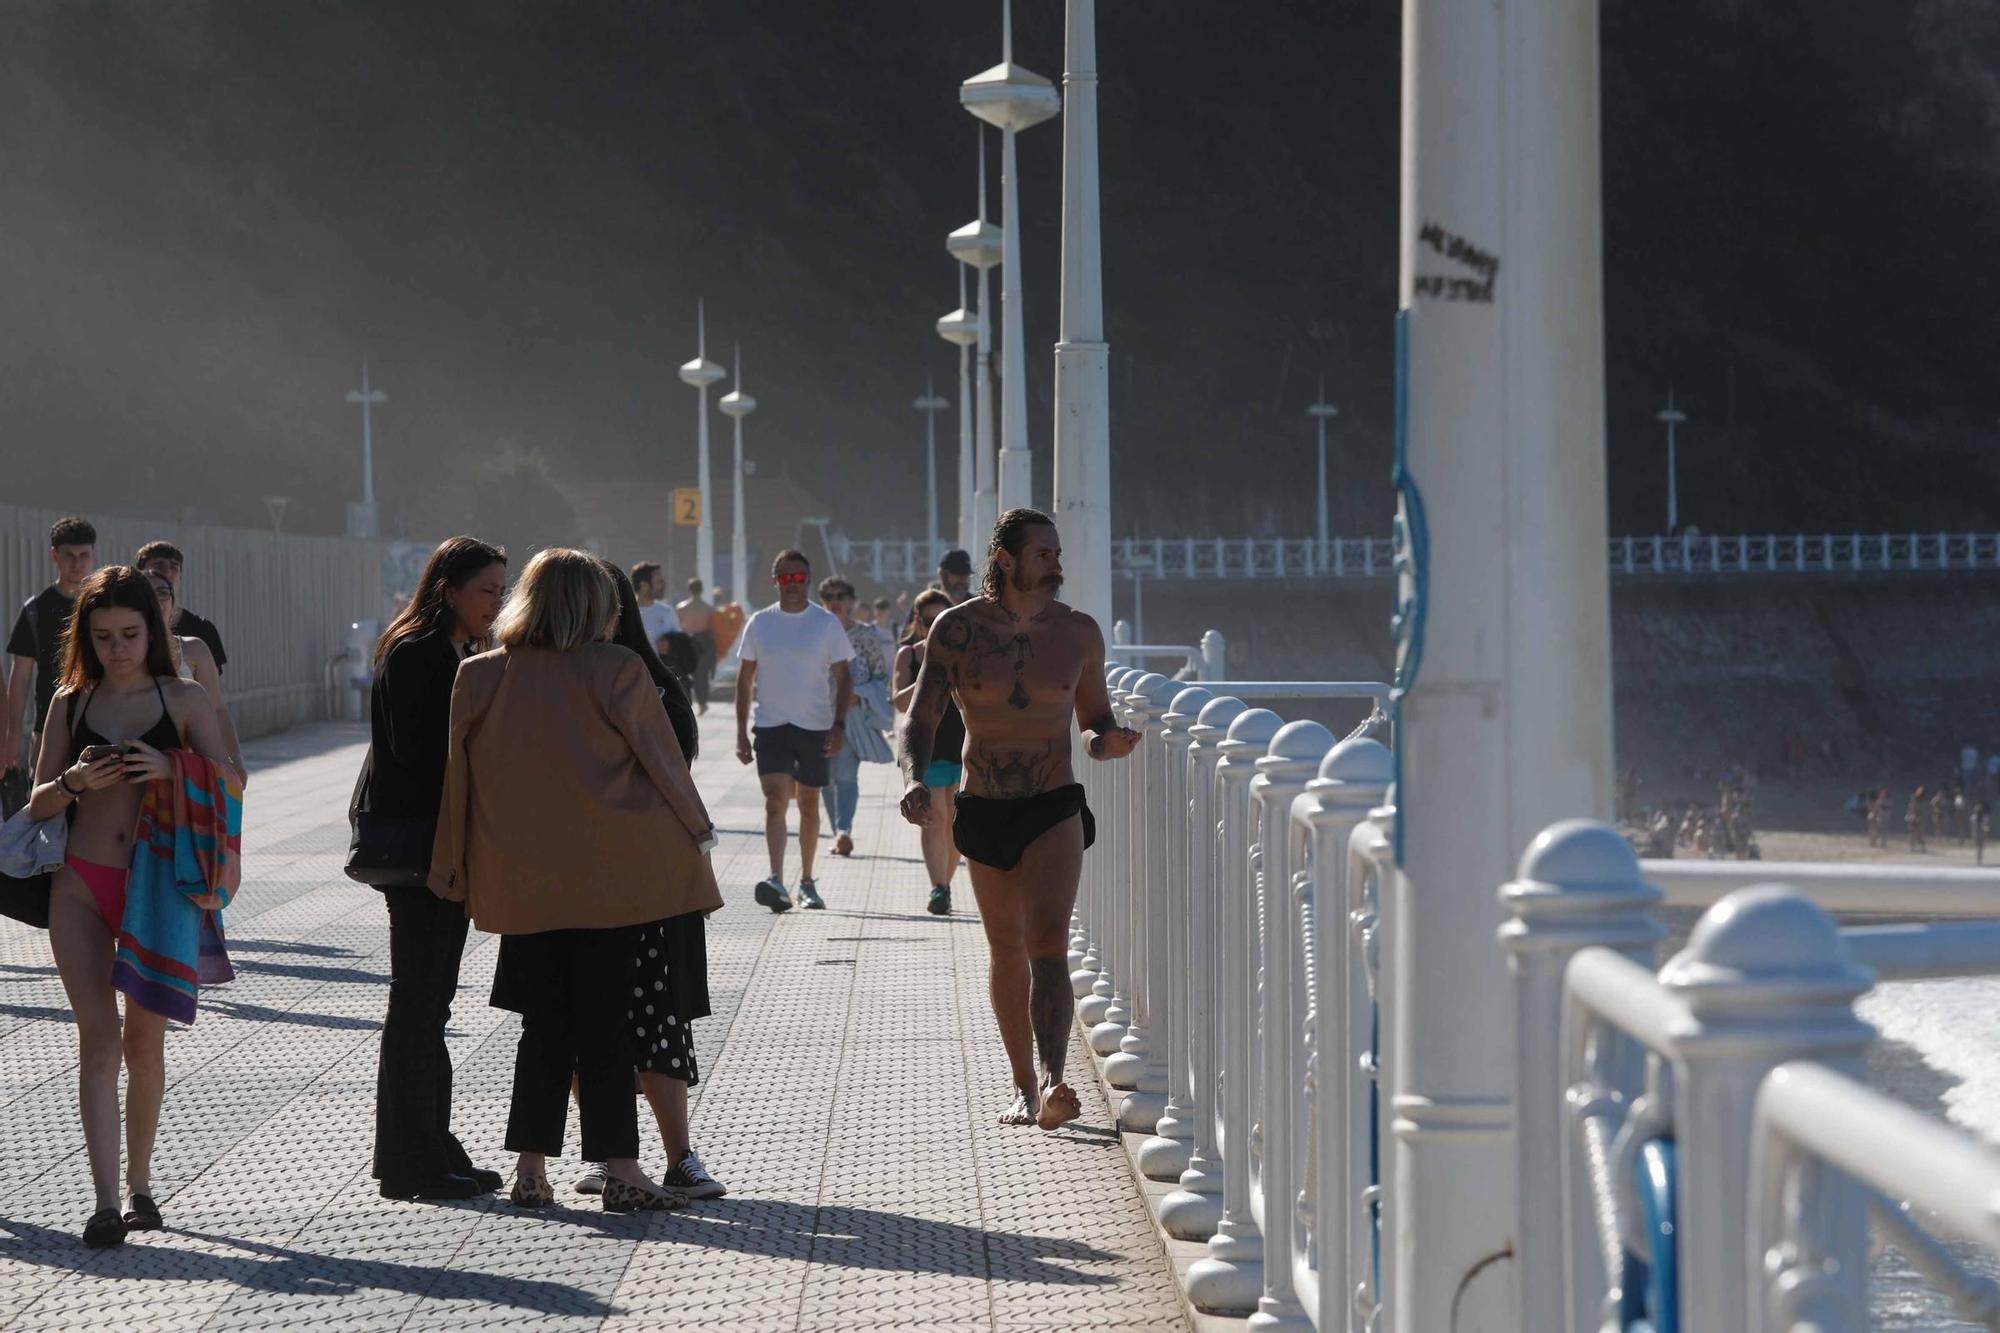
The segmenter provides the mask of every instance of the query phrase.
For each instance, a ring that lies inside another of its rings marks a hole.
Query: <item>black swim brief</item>
[[[1073,784],[1023,798],[994,798],[959,794],[955,804],[954,842],[960,852],[970,860],[1002,870],[1014,870],[1026,849],[1048,830],[1080,813],[1086,850],[1095,842],[1096,827],[1082,784]]]

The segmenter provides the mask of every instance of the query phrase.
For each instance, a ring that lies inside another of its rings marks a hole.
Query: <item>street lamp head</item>
[[[946,243],[947,251],[961,263],[983,270],[988,270],[999,265],[1002,259],[1004,244],[1004,232],[998,225],[981,219],[964,225],[949,234]]]
[[[757,407],[757,400],[740,389],[734,389],[719,400],[719,411],[732,418],[741,418],[755,411]]]
[[[1061,112],[1061,95],[1050,80],[1008,60],[966,80],[961,86],[960,103],[977,118],[1003,130],[1021,131],[1047,121]]]
[[[961,347],[971,346],[979,340],[979,322],[977,316],[961,306],[936,321],[937,332],[942,339]]]
[[[726,371],[722,366],[703,357],[699,357],[680,366],[678,372],[679,378],[689,385],[701,388],[705,388],[725,377]]]
[[[949,401],[944,398],[933,393],[929,393],[914,400],[913,408],[918,411],[932,413],[947,410],[951,405]]]
[[[1322,401],[1318,401],[1308,406],[1306,410],[1308,415],[1313,418],[1329,420],[1338,416],[1338,408],[1332,404]]]

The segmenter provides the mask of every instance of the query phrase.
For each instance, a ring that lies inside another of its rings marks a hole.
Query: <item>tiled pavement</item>
[[[725,835],[716,862],[729,904],[708,923],[715,1016],[696,1025],[703,1081],[695,1090],[694,1139],[732,1196],[651,1218],[609,1217],[568,1190],[574,1159],[551,1164],[560,1206],[539,1216],[516,1211],[501,1197],[455,1205],[383,1202],[368,1181],[377,1031],[386,995],[387,923],[374,893],[341,878],[346,802],[363,743],[357,728],[311,727],[252,744],[257,773],[247,805],[246,887],[229,917],[239,981],[205,996],[197,1024],[168,1036],[169,1086],[154,1183],[170,1229],[94,1253],[75,1240],[91,1199],[75,1108],[74,1037],[43,934],[0,920],[0,1329],[447,1329],[497,1327],[755,1330],[1185,1329],[1169,1264],[1137,1194],[1094,1079],[1077,1079],[1085,1118],[1056,1136],[993,1124],[1008,1081],[986,1003],[984,944],[961,873],[959,914],[929,918],[913,831],[894,817],[891,771],[866,766],[856,860],[822,859],[820,882],[831,910],[774,917],[750,903],[749,887],[763,872],[760,801],[753,776],[727,756],[726,733],[711,725],[696,776]],[[472,935],[450,1034],[457,1075],[455,1127],[480,1162],[506,1171],[502,1138],[517,1019],[484,1004],[497,942]],[[1077,1040],[1071,1068],[1090,1068]]]

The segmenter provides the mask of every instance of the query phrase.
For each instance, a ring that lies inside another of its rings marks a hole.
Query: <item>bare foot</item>
[[[1038,1108],[1027,1092],[1020,1092],[1007,1110],[998,1116],[998,1123],[1004,1125],[1028,1125],[1038,1123]]]
[[[1080,1117],[1081,1111],[1080,1100],[1067,1083],[1058,1083],[1044,1092],[1041,1106],[1035,1122],[1045,1131],[1051,1131]]]

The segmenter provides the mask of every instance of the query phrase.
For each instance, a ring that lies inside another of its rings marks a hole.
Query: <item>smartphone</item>
[[[124,745],[109,744],[87,746],[79,753],[79,762],[88,765],[112,756],[121,756],[128,751]]]

